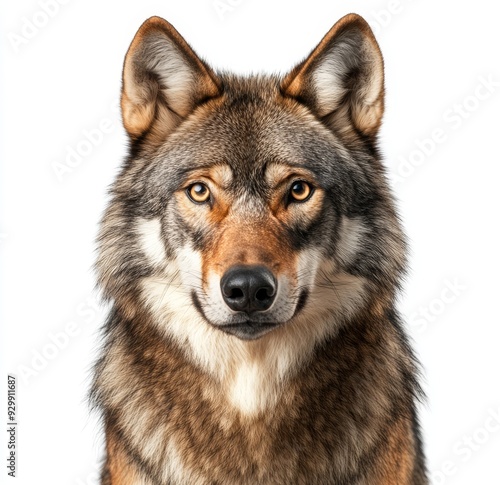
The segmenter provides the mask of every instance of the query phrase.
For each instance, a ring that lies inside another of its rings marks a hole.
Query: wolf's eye
[[[198,203],[203,203],[209,200],[210,195],[210,191],[206,185],[201,183],[195,183],[187,188],[186,192],[189,197],[193,202]]]
[[[311,185],[306,182],[302,181],[295,181],[292,185],[290,191],[290,200],[293,202],[304,202],[309,198],[312,193],[312,189]]]

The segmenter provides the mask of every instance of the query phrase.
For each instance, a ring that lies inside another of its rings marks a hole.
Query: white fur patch
[[[165,247],[161,235],[161,224],[158,218],[149,220],[143,218],[139,218],[136,223],[136,230],[138,235],[141,248],[152,265],[160,265],[165,264],[166,260]]]
[[[238,409],[242,414],[249,415],[254,415],[264,411],[276,402],[278,396],[277,387],[272,381],[274,381],[273,376],[269,376],[269,369],[263,369],[259,363],[243,361],[236,367],[236,375],[231,384],[229,398],[234,407]]]
[[[339,238],[337,245],[337,253],[342,264],[347,265],[353,261],[361,246],[361,242],[368,232],[361,219],[357,217],[353,218],[350,218],[343,216],[340,221]]]
[[[318,100],[319,115],[323,116],[328,114],[335,110],[340,103],[346,93],[346,89],[343,85],[342,80],[342,76],[344,72],[340,67],[337,60],[328,57],[313,74],[313,83]]]

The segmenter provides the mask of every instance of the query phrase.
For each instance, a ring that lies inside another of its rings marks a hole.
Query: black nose
[[[221,289],[223,297],[226,303],[232,310],[249,312],[262,311],[267,310],[273,303],[276,293],[276,281],[272,273],[265,266],[250,265],[246,266],[234,266],[225,273],[221,280]]]

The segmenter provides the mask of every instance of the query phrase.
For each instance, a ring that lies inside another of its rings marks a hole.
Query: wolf
[[[96,364],[91,397],[102,418],[106,439],[106,454],[102,468],[102,485],[423,485],[428,483],[417,409],[423,394],[419,385],[419,368],[395,305],[406,270],[406,241],[380,156],[377,137],[384,109],[384,69],[381,51],[365,19],[353,13],[340,19],[306,58],[285,75],[265,74],[241,76],[212,69],[168,22],[158,17],[149,18],[137,31],[124,60],[121,99],[122,120],[130,140],[129,153],[113,186],[98,237],[97,280],[111,308],[104,330],[102,355]]]

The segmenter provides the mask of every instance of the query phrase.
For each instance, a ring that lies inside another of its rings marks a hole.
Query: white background
[[[498,251],[500,84],[498,11],[493,10],[491,1],[462,2],[421,0],[332,1],[198,0],[178,2],[143,0],[132,2],[67,0],[49,8],[51,15],[43,14],[42,1],[2,2],[0,42],[1,54],[1,213],[0,217],[2,353],[1,398],[2,430],[6,422],[6,376],[9,371],[18,376],[18,479],[6,476],[7,433],[0,434],[1,483],[68,485],[95,485],[102,438],[96,418],[90,415],[86,398],[104,312],[92,309],[94,244],[97,224],[106,202],[106,192],[126,152],[126,139],[117,110],[122,62],[127,48],[139,25],[150,15],[161,15],[173,24],[201,56],[217,67],[244,73],[252,71],[286,71],[310,51],[338,18],[351,11],[362,14],[374,28],[385,58],[387,103],[381,145],[411,243],[411,270],[400,305],[421,361],[428,401],[421,414],[429,466],[435,485],[500,484],[500,385]],[[71,149],[89,152],[68,166],[66,158]],[[93,134],[94,144],[85,143],[85,132]]]

